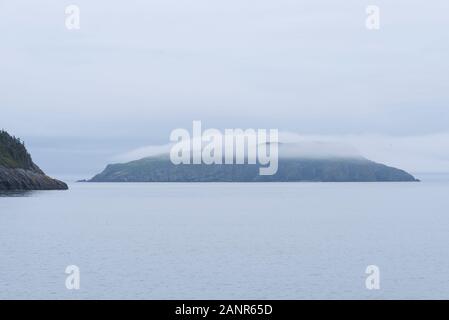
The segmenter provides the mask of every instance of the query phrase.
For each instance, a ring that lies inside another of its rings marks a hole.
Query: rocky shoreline
[[[64,182],[48,177],[33,161],[24,144],[20,139],[10,135],[5,130],[0,130],[0,191],[17,191],[40,190],[67,190],[68,186]]]
[[[0,166],[0,190],[3,191],[30,190],[67,190],[68,188],[67,184],[63,182],[49,177],[39,170],[40,171],[21,169],[22,168],[15,169],[7,168],[3,166]]]

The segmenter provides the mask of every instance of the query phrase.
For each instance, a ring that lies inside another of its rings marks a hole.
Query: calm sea
[[[157,183],[98,184],[72,183],[69,191],[56,191],[17,193],[0,196],[0,298],[18,299],[41,298],[72,299],[106,299],[111,298],[140,299],[314,299],[449,298],[449,178],[434,176],[417,183]],[[64,271],[69,264],[80,268],[80,290],[68,290],[65,285],[67,275]],[[368,290],[365,285],[367,265],[379,266],[380,290]]]

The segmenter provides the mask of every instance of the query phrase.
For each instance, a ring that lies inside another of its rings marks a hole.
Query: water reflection
[[[28,190],[26,191],[5,191],[1,190],[3,191],[0,191],[0,198],[3,197],[28,197],[32,196],[35,192],[35,191]]]

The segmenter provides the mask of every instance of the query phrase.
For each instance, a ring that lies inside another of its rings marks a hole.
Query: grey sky
[[[0,126],[25,139],[36,161],[47,171],[65,174],[95,173],[116,155],[146,145],[167,143],[170,130],[179,127],[190,128],[192,120],[201,120],[206,127],[227,128],[273,128],[301,134],[333,136],[370,136],[382,136],[381,141],[424,138],[444,135],[449,132],[449,25],[447,0],[368,1],[352,0],[269,1],[265,0],[117,1],[14,1],[0,1]],[[418,171],[444,170],[449,157],[438,143],[428,152],[428,141],[416,146],[416,152],[427,151],[428,157],[438,159],[438,167],[431,159],[415,163],[403,155],[392,162],[400,166],[402,157],[406,169]],[[77,4],[81,10],[81,30],[66,31],[64,10],[68,4]],[[381,11],[381,28],[378,32],[365,29],[366,5],[377,4]],[[376,150],[369,153],[376,158]],[[385,160],[379,152],[378,160]]]

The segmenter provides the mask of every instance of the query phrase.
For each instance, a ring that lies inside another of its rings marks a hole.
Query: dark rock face
[[[22,169],[10,169],[0,166],[0,190],[68,190],[68,187],[65,183],[47,176],[38,172]]]
[[[363,158],[345,159],[341,158],[329,159],[307,159],[291,158],[279,159],[279,167],[276,174],[269,176],[259,175],[259,165],[250,165],[246,164],[238,165],[207,165],[203,164],[191,165],[175,165],[171,163],[168,157],[161,156],[147,158],[123,164],[108,165],[104,171],[92,178],[89,182],[297,182],[301,181],[322,182],[365,182],[388,181],[419,181],[405,171],[374,162]]]
[[[18,139],[9,135],[6,131],[0,131],[0,191],[19,190],[65,190],[69,187],[63,182],[50,178],[35,164],[33,162],[23,143]]]

